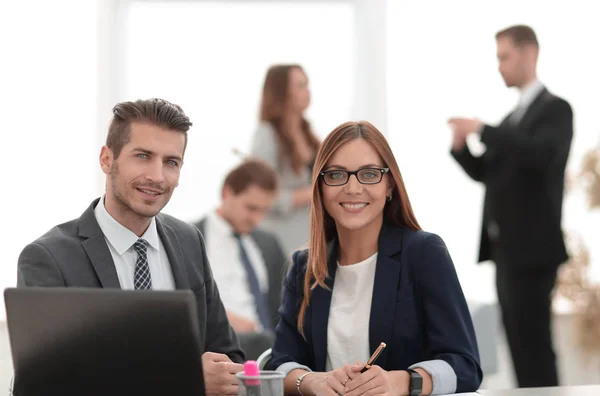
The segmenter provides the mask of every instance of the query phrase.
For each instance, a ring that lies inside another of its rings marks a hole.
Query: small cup
[[[276,371],[260,371],[258,376],[249,376],[242,372],[237,373],[236,376],[239,382],[238,396],[284,396],[284,388],[283,384],[284,378],[284,374]]]

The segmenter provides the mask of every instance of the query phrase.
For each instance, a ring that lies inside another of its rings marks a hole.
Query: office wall
[[[2,211],[0,233],[0,289],[16,284],[16,260],[23,247],[54,225],[78,216],[89,204],[95,192],[98,148],[96,142],[96,3],[92,1],[60,0],[49,2],[35,0],[26,2],[13,1],[0,3],[1,70],[0,75],[0,106],[2,138],[3,166],[0,199]],[[0,321],[4,316],[4,303],[0,296]]]

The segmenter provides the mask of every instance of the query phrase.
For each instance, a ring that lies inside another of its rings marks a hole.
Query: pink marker
[[[250,377],[259,377],[260,373],[257,362],[252,360],[244,362],[244,372],[245,376]],[[249,396],[256,396],[260,395],[260,380],[258,379],[254,380],[250,379],[246,379],[245,382],[247,394]]]

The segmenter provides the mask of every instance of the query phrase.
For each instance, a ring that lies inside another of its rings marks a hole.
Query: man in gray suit
[[[18,261],[18,286],[115,288],[156,290],[189,289],[196,295],[201,339],[203,367],[207,394],[237,395],[237,382],[234,374],[243,370],[244,353],[239,349],[237,338],[229,323],[215,283],[213,279],[203,239],[197,228],[160,212],[169,201],[178,184],[187,141],[187,131],[192,124],[181,108],[162,99],[151,99],[119,103],[113,109],[113,118],[109,128],[107,140],[100,153],[100,167],[106,175],[106,191],[104,196],[95,200],[79,218],[57,226],[23,249]]]
[[[278,192],[278,174],[269,164],[257,159],[247,159],[227,174],[222,189],[222,199],[219,207],[196,224],[206,239],[207,255],[214,264],[213,273],[220,290],[222,299],[231,325],[238,334],[241,346],[248,358],[255,359],[266,349],[271,347],[273,339],[272,332],[279,319],[277,312],[281,298],[281,288],[287,266],[285,254],[276,236],[257,227],[273,204]]]

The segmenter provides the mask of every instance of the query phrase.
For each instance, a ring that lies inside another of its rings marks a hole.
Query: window
[[[79,216],[89,205],[96,191],[98,166],[95,159],[99,153],[96,129],[96,2],[69,0],[59,0],[51,2],[35,2],[36,11],[32,12],[30,2],[3,2],[0,8],[3,21],[0,25],[0,36],[13,38],[4,41],[2,71],[0,78],[2,109],[3,150],[5,157],[0,206],[3,210],[1,233],[2,247],[0,253],[0,289],[16,286],[17,259],[24,246],[40,236],[53,226]],[[5,315],[3,297],[0,297],[0,321]]]

